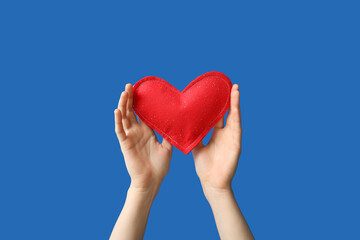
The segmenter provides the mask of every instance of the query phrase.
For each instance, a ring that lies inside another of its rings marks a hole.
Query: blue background
[[[0,146],[0,218],[1,222],[0,239],[107,239],[121,210],[130,181],[114,131],[113,112],[126,82],[134,83],[147,75],[162,77],[180,90],[199,75],[209,71],[221,71],[240,86],[240,94],[243,134],[243,149],[233,186],[237,200],[254,234],[257,239],[360,239],[359,226],[359,121],[359,65],[359,4],[353,1],[154,1],[129,3],[122,1],[0,1],[0,101],[1,107]],[[175,148],[170,170],[153,205],[144,239],[218,239],[215,222],[196,175],[191,154],[185,155]]]

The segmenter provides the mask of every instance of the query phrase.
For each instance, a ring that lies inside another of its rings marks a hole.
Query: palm
[[[127,84],[126,93],[122,94],[119,103],[119,110],[115,111],[116,130],[124,157],[126,166],[131,177],[140,187],[146,187],[147,184],[151,184],[151,181],[157,179],[162,179],[168,173],[172,150],[172,145],[164,139],[162,144],[159,143],[153,130],[140,120],[140,123],[137,122],[135,115],[132,109],[132,86]]]
[[[239,99],[238,91],[233,89],[231,99],[231,105],[225,128],[223,127],[224,121],[223,119],[218,122],[214,128],[213,133],[209,142],[205,147],[201,142],[193,151],[196,170],[199,177],[202,182],[208,184],[216,188],[226,188],[231,182],[232,177],[235,173],[241,149],[241,138],[240,115],[239,104],[238,97]]]
[[[170,162],[171,152],[169,149],[165,148],[157,141],[156,136],[153,131],[144,123],[141,123],[131,127],[127,133],[127,138],[122,145],[122,149],[124,154],[125,162],[129,171],[130,175],[139,175],[148,174],[147,171],[156,171],[163,176],[168,169]]]

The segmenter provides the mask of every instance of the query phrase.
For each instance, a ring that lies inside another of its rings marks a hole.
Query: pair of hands
[[[133,102],[133,86],[128,83],[121,95],[119,102],[118,107],[114,112],[115,118],[115,129],[124,157],[126,166],[131,179],[131,188],[137,191],[157,191],[169,170],[173,146],[164,138],[160,144],[153,130],[148,126],[139,118],[139,123],[132,108]],[[239,86],[234,84],[231,91],[231,97],[230,108],[225,127],[223,117],[214,127],[210,141],[205,147],[201,141],[192,151],[196,171],[202,185],[205,195],[208,199],[217,192],[231,191],[231,182],[236,170],[241,150],[241,132],[239,98]]]

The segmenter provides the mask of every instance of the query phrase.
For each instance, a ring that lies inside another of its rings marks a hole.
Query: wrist
[[[133,216],[141,216],[143,217],[149,214],[152,205],[158,191],[158,188],[152,187],[154,188],[140,188],[133,185],[133,182],[128,189],[126,198],[124,206],[121,214],[123,214]],[[142,221],[141,219],[138,221]]]
[[[136,195],[137,196],[143,199],[147,199],[153,201],[155,198],[160,188],[161,184],[161,182],[155,182],[151,184],[145,185],[140,185],[135,182],[131,182],[130,186],[128,190],[128,194]]]
[[[216,201],[218,201],[225,198],[232,197],[234,196],[231,184],[219,187],[216,187],[208,183],[202,183],[203,191],[206,198],[210,204],[211,204]]]

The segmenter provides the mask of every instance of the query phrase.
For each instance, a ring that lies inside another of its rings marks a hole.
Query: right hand
[[[135,114],[132,108],[133,100],[133,87],[131,84],[127,84],[124,92],[122,92],[119,102],[118,107],[114,112],[115,118],[115,131],[117,135],[125,161],[126,166],[131,179],[131,187],[138,190],[145,191],[151,189],[155,189],[160,187],[162,181],[168,172],[172,153],[173,147],[165,138],[160,145],[153,130],[139,119],[139,123],[137,122]]]

